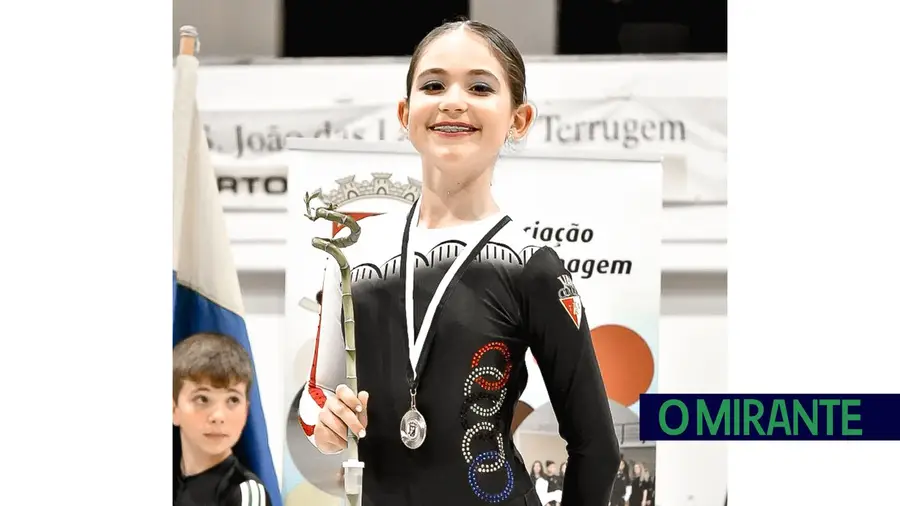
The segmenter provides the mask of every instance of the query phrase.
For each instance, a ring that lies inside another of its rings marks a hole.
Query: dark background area
[[[727,2],[722,0],[557,0],[557,55],[597,55],[703,53],[727,53]],[[417,42],[431,29],[446,20],[460,15],[469,16],[469,0],[446,0],[439,2],[425,2],[409,0],[386,0],[372,2],[309,1],[284,0],[282,15],[283,30],[282,57],[297,57],[408,56]]]

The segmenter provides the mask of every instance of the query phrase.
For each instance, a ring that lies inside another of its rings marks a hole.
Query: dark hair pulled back
[[[417,45],[411,57],[406,80],[406,98],[410,96],[416,68],[423,53],[431,43],[445,33],[460,29],[465,29],[477,35],[487,42],[495,56],[504,68],[507,83],[510,88],[513,108],[517,108],[526,103],[526,82],[524,61],[520,53],[512,41],[500,31],[486,24],[466,19],[459,19],[452,21],[446,22],[430,31]]]

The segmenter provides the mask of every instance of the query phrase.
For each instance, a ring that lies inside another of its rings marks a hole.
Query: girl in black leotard
[[[621,459],[619,466],[618,471],[613,484],[610,500],[610,506],[625,506],[625,496],[629,482],[627,462]]]
[[[647,491],[647,498],[645,502],[646,506],[654,506],[655,502],[655,479],[651,475],[649,470],[644,469],[642,476],[642,481],[644,489]]]
[[[326,455],[346,449],[348,428],[357,436],[359,456],[365,465],[362,503],[371,506],[527,506],[540,501],[531,473],[512,440],[512,413],[527,382],[526,357],[529,352],[540,368],[562,436],[574,457],[565,484],[567,506],[603,506],[611,491],[619,449],[606,391],[593,348],[590,323],[572,275],[552,248],[536,241],[502,212],[490,189],[496,160],[502,148],[525,137],[536,116],[526,99],[524,62],[511,40],[495,29],[477,22],[452,22],[433,30],[413,52],[408,70],[405,97],[398,101],[398,119],[422,162],[421,196],[406,211],[366,217],[358,243],[345,252],[352,275],[345,281],[333,260],[325,266],[319,328],[307,383],[298,402],[298,420],[308,440]],[[351,283],[359,395],[347,387],[342,283]]]
[[[639,463],[635,463],[633,470],[633,476],[631,482],[631,491],[628,502],[628,506],[647,506],[646,502],[649,494],[646,481],[642,479],[644,471],[644,466]]]

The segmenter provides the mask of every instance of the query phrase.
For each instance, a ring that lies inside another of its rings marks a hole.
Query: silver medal
[[[412,370],[412,378],[409,386],[411,399],[410,408],[401,419],[400,433],[403,444],[410,449],[420,448],[426,439],[426,422],[424,417],[416,408],[416,392],[419,376],[427,358],[422,356],[426,340],[438,306],[454,277],[485,237],[490,238],[495,232],[491,231],[498,225],[504,225],[509,219],[500,213],[490,219],[486,219],[481,227],[473,233],[463,251],[459,253],[440,281],[428,305],[417,336],[414,331],[414,306],[413,291],[416,262],[411,251],[409,236],[419,220],[420,203],[417,199],[407,220],[405,232],[406,240],[402,247],[402,256],[405,267],[404,293],[406,320],[406,327],[409,355],[409,364]]]
[[[424,417],[414,406],[402,416],[400,430],[402,443],[409,449],[418,449],[424,442],[426,437],[427,425]]]

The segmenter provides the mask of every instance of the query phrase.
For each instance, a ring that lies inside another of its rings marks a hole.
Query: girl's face
[[[466,29],[459,29],[441,35],[427,46],[415,68],[410,96],[399,103],[398,114],[401,124],[408,128],[410,140],[423,159],[425,166],[437,168],[443,176],[457,185],[464,185],[476,179],[492,168],[508,136],[512,133],[525,132],[533,114],[529,106],[524,106],[515,112],[505,70],[484,39]]]
[[[534,475],[541,473],[542,469],[542,465],[540,462],[536,461],[533,465],[532,471]]]
[[[641,476],[642,472],[642,468],[640,464],[635,464],[633,468],[633,475],[638,477]]]

